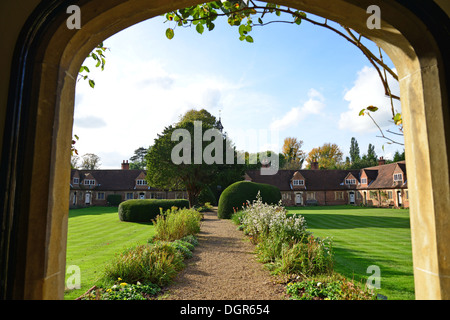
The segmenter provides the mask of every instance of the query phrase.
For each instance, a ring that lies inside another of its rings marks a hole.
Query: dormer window
[[[361,178],[361,184],[367,184],[367,178]]]
[[[147,185],[147,181],[144,179],[137,179],[136,181],[136,185]]]
[[[75,184],[79,184],[79,178],[73,178],[73,183]]]
[[[397,173],[399,174],[394,174],[394,181],[403,181],[403,178],[402,173]]]
[[[356,179],[345,179],[345,184],[348,185],[356,185]]]
[[[304,186],[304,180],[293,180],[293,186]]]
[[[95,185],[95,180],[87,179],[84,180],[84,185]]]

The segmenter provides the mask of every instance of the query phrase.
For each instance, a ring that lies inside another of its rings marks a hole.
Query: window
[[[361,184],[367,184],[367,178],[362,178],[361,180]]]
[[[387,197],[389,200],[393,199],[393,192],[391,191],[387,191]]]
[[[306,199],[309,200],[315,200],[316,198],[315,196],[315,192],[307,192],[307,196]]]
[[[104,200],[105,198],[105,193],[103,192],[98,192],[97,195],[97,200]]]
[[[137,185],[147,185],[147,181],[144,179],[137,179],[136,182]]]
[[[346,185],[355,185],[356,183],[356,179],[346,179],[345,182]]]
[[[79,178],[73,178],[73,183],[75,184],[79,184]]]
[[[408,189],[407,191],[406,189],[406,199],[409,199]]]
[[[335,200],[343,200],[344,198],[344,192],[335,192]]]
[[[84,185],[95,185],[95,180],[86,179],[85,181],[84,179]]]
[[[403,180],[402,173],[397,173],[399,174],[394,174],[394,181],[401,181]]]
[[[304,180],[293,180],[293,185],[296,186],[303,186],[304,184]]]
[[[356,198],[357,200],[361,200],[361,193],[360,192],[356,192]]]
[[[133,193],[126,193],[126,198],[127,200],[135,198],[133,196]]]

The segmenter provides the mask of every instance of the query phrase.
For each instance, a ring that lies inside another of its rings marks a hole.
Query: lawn
[[[154,226],[150,223],[137,223],[123,222],[119,220],[117,207],[89,207],[91,208],[75,209],[69,211],[68,236],[66,266],[75,265],[80,268],[81,280],[81,289],[76,289],[65,292],[65,299],[70,300],[75,299],[95,284],[97,280],[101,277],[105,265],[113,258],[115,254],[121,253],[124,249],[129,247],[138,243],[145,243],[154,233]]]
[[[335,271],[349,278],[366,283],[369,276],[373,275],[373,271],[367,272],[369,266],[375,266],[379,267],[381,279],[380,288],[377,293],[384,295],[390,300],[414,300],[414,287],[409,210],[380,208],[366,208],[351,206],[336,206],[320,207],[288,207],[289,213],[304,215],[309,229],[317,237],[331,237],[333,240],[335,256]]]

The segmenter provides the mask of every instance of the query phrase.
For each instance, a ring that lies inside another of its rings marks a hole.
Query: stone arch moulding
[[[24,0],[22,5],[34,8],[23,26],[17,40],[11,65],[8,98],[0,96],[6,102],[0,177],[0,200],[2,204],[1,265],[1,298],[6,299],[59,299],[63,298],[67,231],[70,169],[64,164],[69,163],[76,77],[80,66],[86,56],[95,45],[118,31],[141,21],[177,8],[185,7],[202,2],[197,0],[81,0],[82,27],[78,30],[69,30],[66,25],[68,1],[61,0],[47,1],[36,4],[38,0]],[[381,9],[382,28],[370,30],[366,27],[367,7],[374,4],[374,0],[282,0],[277,3],[307,11],[342,23],[366,35],[380,45],[392,59],[399,73],[405,132],[406,154],[411,203],[411,221],[416,299],[450,299],[449,219],[448,210],[450,206],[449,171],[450,124],[448,109],[448,96],[449,62],[443,59],[450,55],[447,43],[449,35],[448,8],[432,1],[406,0],[375,0]]]

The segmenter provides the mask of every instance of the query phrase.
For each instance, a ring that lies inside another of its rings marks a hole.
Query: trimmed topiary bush
[[[235,210],[241,210],[244,204],[247,204],[247,201],[253,202],[256,198],[259,190],[263,203],[276,204],[281,200],[281,191],[276,187],[271,185],[246,181],[239,181],[228,186],[222,193],[219,200],[218,209],[218,217],[221,219],[230,219]]]
[[[165,212],[173,207],[182,208],[189,208],[189,201],[184,199],[132,199],[120,203],[118,212],[120,221],[133,222],[149,222],[154,219],[160,214],[160,207]]]

